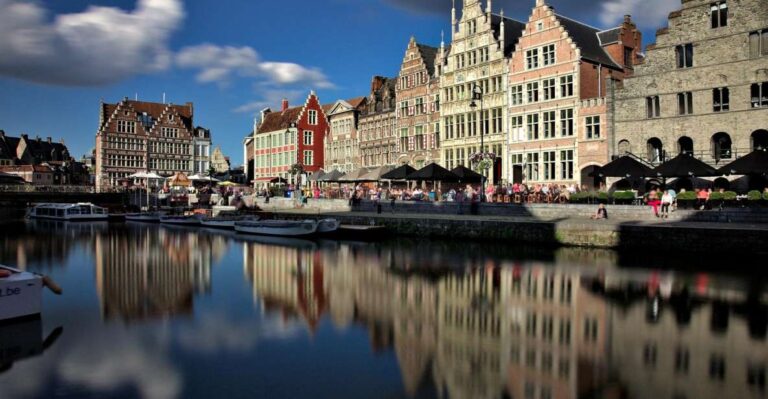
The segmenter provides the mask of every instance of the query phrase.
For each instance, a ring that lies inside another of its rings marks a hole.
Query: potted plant
[[[609,201],[609,194],[606,192],[601,192],[596,192],[594,196],[595,200],[596,198],[596,203],[600,203],[607,204]]]
[[[728,207],[734,207],[738,205],[737,202],[737,193],[732,191],[727,191],[723,193],[723,206]]]
[[[635,198],[635,193],[632,191],[617,191],[613,193],[613,204],[632,204]]]
[[[747,197],[747,202],[750,207],[758,207],[762,205],[763,200],[763,196],[760,192],[756,190],[753,190],[748,192]]]
[[[687,192],[682,192],[678,194],[676,199],[678,204],[678,207],[682,209],[693,209],[695,206],[697,200],[696,193],[692,191],[685,191]]]

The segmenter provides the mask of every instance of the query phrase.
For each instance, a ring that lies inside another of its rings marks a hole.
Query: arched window
[[[693,154],[693,148],[694,150],[693,141],[690,137],[687,136],[683,136],[678,139],[678,149],[680,154]]]
[[[752,150],[768,150],[768,130],[758,130],[753,132],[751,136],[752,146]]]
[[[727,133],[719,132],[712,136],[712,144],[713,156],[716,161],[722,159],[730,159],[732,156],[732,142],[730,137]]]
[[[618,152],[621,156],[630,152],[630,142],[627,140],[620,140],[618,144]]]
[[[663,146],[661,140],[655,137],[647,140],[647,157],[650,163],[658,163],[663,162]]]

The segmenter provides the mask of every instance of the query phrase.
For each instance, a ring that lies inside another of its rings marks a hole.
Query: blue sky
[[[294,105],[303,100],[310,89],[315,89],[324,103],[367,94],[372,75],[396,75],[409,37],[414,34],[420,42],[438,46],[441,31],[450,32],[450,0],[90,0],[0,0],[0,129],[13,136],[23,133],[64,140],[77,157],[93,148],[98,121],[99,101],[116,102],[125,96],[148,101],[161,101],[164,92],[169,103],[195,103],[195,123],[212,129],[213,140],[237,166],[242,163],[242,139],[252,127],[254,115],[264,106],[278,106],[281,97],[288,97]],[[668,12],[680,6],[678,0],[548,0],[560,13],[599,27],[615,26],[624,14],[632,14],[644,32],[644,44],[652,43],[654,30],[665,25]],[[494,12],[503,7],[507,15],[525,21],[535,0],[493,0]]]

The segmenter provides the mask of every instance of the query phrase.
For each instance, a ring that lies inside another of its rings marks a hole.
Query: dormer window
[[[168,121],[172,122],[173,120],[174,122],[174,115],[172,114],[168,116]]]

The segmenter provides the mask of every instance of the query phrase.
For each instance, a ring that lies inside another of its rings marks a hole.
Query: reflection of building
[[[175,314],[186,314],[192,312],[194,294],[210,291],[210,273],[213,247],[207,236],[192,232],[185,232],[161,229],[151,226],[129,231],[130,235],[114,231],[95,236],[96,280],[98,293],[101,301],[102,315],[107,319],[118,317],[129,320],[159,317]]]
[[[300,317],[304,319],[311,331],[315,331],[322,315],[327,309],[327,299],[324,284],[324,270],[323,263],[316,257],[320,255],[312,251],[311,242],[307,241],[297,240],[297,247],[266,245],[251,243],[245,243],[243,248],[245,274],[253,283],[254,297],[258,299],[266,311],[278,310],[286,317]],[[305,243],[311,246],[308,248],[301,248]]]
[[[768,148],[768,9],[764,0],[683,0],[680,10],[670,13],[667,27],[657,31],[655,43],[648,46],[644,63],[635,67],[635,76],[624,81],[624,89],[617,92],[615,154],[631,152],[655,164],[672,158],[683,152],[690,153],[708,163],[722,165],[757,148]]]

